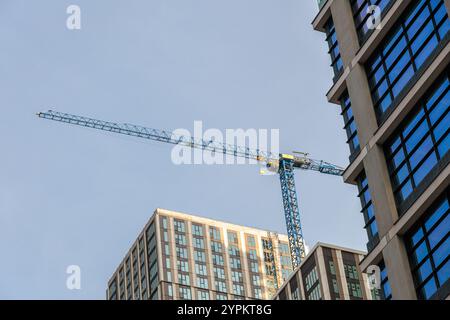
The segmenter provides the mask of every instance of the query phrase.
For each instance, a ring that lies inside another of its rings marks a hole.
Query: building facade
[[[350,163],[344,174],[344,182],[357,185],[368,237],[368,254],[360,263],[360,270],[365,271],[369,266],[378,265],[382,272],[383,298],[388,299],[447,299],[450,293],[450,242],[449,238],[450,224],[449,210],[450,192],[449,184],[450,114],[450,44],[449,0],[321,0],[319,11],[313,22],[314,29],[325,33],[334,72],[333,84],[327,95],[328,101],[340,105],[350,148]]]
[[[276,294],[274,299],[279,300],[365,300],[380,299],[379,291],[370,289],[367,275],[362,273],[359,265],[365,255],[364,252],[343,248],[333,245],[318,243],[314,247],[305,258],[295,272],[293,272]]]
[[[107,300],[172,300],[222,300],[245,299],[268,299],[273,296],[286,278],[290,275],[292,268],[287,236],[274,233],[162,209],[157,209],[154,213],[109,281],[107,291]]]

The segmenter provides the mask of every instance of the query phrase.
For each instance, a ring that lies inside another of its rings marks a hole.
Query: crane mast
[[[207,141],[189,136],[175,135],[171,131],[155,129],[131,124],[111,122],[65,113],[50,111],[37,113],[37,117],[41,118],[99,130],[151,140],[198,149],[221,153],[238,157],[255,160],[276,171],[279,175],[287,230],[292,263],[294,270],[298,267],[305,256],[305,244],[301,224],[300,214],[294,176],[294,169],[311,170],[332,175],[340,176],[344,173],[342,168],[324,161],[311,159],[305,154],[298,156],[286,154],[275,154],[267,151],[213,141]]]

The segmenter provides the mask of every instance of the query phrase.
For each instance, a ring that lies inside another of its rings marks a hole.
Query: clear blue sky
[[[331,85],[332,75],[324,35],[312,30],[311,22],[318,10],[315,0],[132,0],[42,0],[38,1],[0,0],[0,151],[0,298],[104,299],[106,282],[155,208],[160,207],[285,233],[280,187],[277,176],[260,176],[255,166],[174,166],[170,160],[171,146],[128,138],[38,119],[34,113],[52,108],[60,111],[166,129],[192,128],[194,120],[202,120],[206,128],[280,128],[281,151],[302,150],[314,156],[346,167],[349,153],[338,107],[327,103],[325,94]],[[311,246],[319,240],[364,250],[366,240],[356,187],[344,184],[341,178],[298,170],[296,180],[306,241]],[[66,7],[77,3],[82,9],[82,31],[66,30]],[[66,289],[66,266],[78,264],[82,271],[82,289],[76,292]]]

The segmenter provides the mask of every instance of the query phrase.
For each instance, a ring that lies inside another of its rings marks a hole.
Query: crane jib
[[[180,136],[175,135],[170,131],[155,129],[129,124],[124,124],[111,122],[64,113],[52,111],[36,113],[38,117],[50,120],[126,135],[162,142],[174,144],[179,144],[198,149],[207,150],[249,159],[254,159],[265,164],[269,167],[275,168],[279,175],[282,193],[284,210],[293,268],[298,267],[305,255],[305,243],[302,232],[300,214],[294,176],[294,169],[311,170],[326,174],[341,176],[344,172],[343,168],[324,161],[311,159],[303,152],[301,157],[287,154],[281,154],[277,155],[267,152],[263,152],[259,150],[254,150],[236,145],[231,145],[218,142],[208,141]]]

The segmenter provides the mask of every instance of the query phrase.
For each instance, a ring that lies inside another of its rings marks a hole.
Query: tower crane
[[[289,245],[293,268],[296,269],[300,264],[305,255],[305,244],[301,224],[300,214],[294,177],[294,170],[297,169],[317,171],[321,173],[339,176],[343,175],[343,168],[324,161],[311,159],[305,153],[293,152],[293,154],[277,154],[257,149],[251,149],[246,147],[213,141],[207,141],[193,137],[184,136],[175,134],[170,131],[154,129],[131,124],[110,122],[96,119],[48,110],[50,111],[37,113],[37,117],[41,118],[99,130],[172,144],[198,149],[210,151],[247,159],[255,160],[265,165],[269,170],[274,171],[279,174]]]

